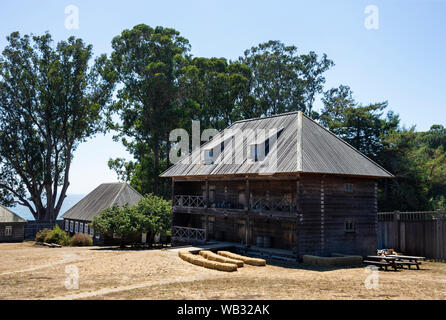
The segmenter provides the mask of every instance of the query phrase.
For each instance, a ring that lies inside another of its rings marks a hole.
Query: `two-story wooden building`
[[[238,121],[165,172],[160,176],[172,178],[173,200],[172,239],[178,242],[203,242],[210,240],[233,242],[241,245],[288,250],[299,257],[305,254],[324,255],[339,253],[366,255],[376,253],[377,245],[377,181],[381,178],[391,178],[392,174],[301,112],[296,112],[271,117]]]

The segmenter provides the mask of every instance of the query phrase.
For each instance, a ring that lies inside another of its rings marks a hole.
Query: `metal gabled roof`
[[[259,174],[290,173],[317,173],[362,176],[385,178],[394,177],[390,173],[347,143],[301,112],[294,112],[270,117],[253,119],[239,121],[223,131],[211,141],[203,145],[201,149],[196,150],[163,173],[161,177],[190,177],[197,176]],[[253,162],[248,159],[248,147],[254,132],[259,129],[274,130],[279,131],[284,129],[274,145],[270,146],[270,153],[263,161]],[[219,155],[214,164],[204,164],[200,153],[207,149],[217,146],[222,142],[227,140],[235,132],[244,132],[246,139],[234,139],[233,148],[229,148]],[[226,164],[223,159],[235,159],[233,150],[243,150],[241,161],[234,161]],[[277,154],[277,161],[273,161],[272,155]]]
[[[116,204],[120,206],[127,204],[130,206],[136,205],[143,196],[126,183],[106,183],[99,186],[81,200],[75,205],[62,215],[62,218],[67,219],[86,221],[92,221],[94,217],[98,215],[102,210],[109,208]]]
[[[10,210],[0,205],[0,223],[14,223],[19,222],[24,223],[27,221],[18,215]]]

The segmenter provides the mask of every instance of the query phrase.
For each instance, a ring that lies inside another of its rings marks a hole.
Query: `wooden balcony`
[[[217,196],[214,203],[209,203],[209,207],[206,205],[206,198],[201,196],[179,195],[174,196],[174,204],[173,208],[174,212],[196,214],[208,214],[217,216],[220,215],[243,218],[248,215],[257,217],[274,218],[287,218],[295,221],[297,214],[297,205],[294,198],[294,201],[283,197],[253,197],[250,202],[250,207],[249,209],[238,201],[238,197],[232,196]]]
[[[295,201],[290,200],[286,198],[276,197],[254,197],[251,202],[251,210],[261,212],[272,212],[295,213],[297,210],[297,205]]]

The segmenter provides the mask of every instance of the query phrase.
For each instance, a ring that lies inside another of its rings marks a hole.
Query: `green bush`
[[[58,226],[56,225],[53,229],[48,232],[44,240],[44,242],[49,243],[51,243],[65,246],[70,244],[70,239],[69,235]]]
[[[35,239],[36,242],[45,242],[45,239],[48,234],[51,230],[46,228],[42,230],[37,233]]]
[[[71,238],[70,245],[73,246],[92,246],[93,244],[93,240],[89,235],[85,234],[76,234]]]

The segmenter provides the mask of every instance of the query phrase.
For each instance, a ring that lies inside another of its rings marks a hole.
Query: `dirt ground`
[[[315,269],[298,264],[269,261],[267,267],[254,267],[246,266],[233,273],[226,273],[194,266],[180,259],[176,253],[168,250],[122,250],[95,247],[83,248],[50,248],[35,246],[32,241],[21,244],[0,244],[0,299],[446,299],[446,263],[425,262],[422,266],[422,270],[381,271],[376,274],[367,273],[365,268]],[[72,280],[78,272],[78,289]],[[372,289],[365,284],[375,284]]]

